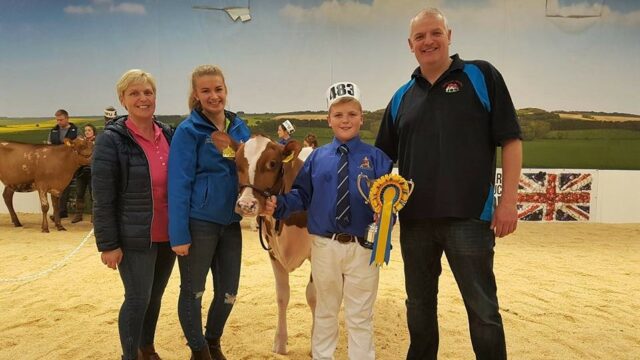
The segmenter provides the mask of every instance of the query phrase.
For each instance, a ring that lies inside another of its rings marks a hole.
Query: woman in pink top
[[[138,69],[126,71],[117,84],[117,94],[128,115],[117,118],[105,126],[104,133],[97,138],[92,165],[92,182],[94,201],[94,224],[96,241],[103,263],[114,270],[118,268],[125,290],[125,299],[119,313],[119,331],[124,359],[160,359],[154,348],[154,336],[163,294],[175,262],[175,255],[168,243],[167,174],[169,146],[173,132],[170,127],[155,120],[156,90],[155,79],[148,73]]]

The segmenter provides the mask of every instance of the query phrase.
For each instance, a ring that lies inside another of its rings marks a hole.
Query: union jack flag
[[[589,173],[550,173],[541,171],[536,173],[523,173],[520,179],[518,195],[518,216],[521,220],[536,221],[588,221],[590,214],[591,191],[593,176]]]

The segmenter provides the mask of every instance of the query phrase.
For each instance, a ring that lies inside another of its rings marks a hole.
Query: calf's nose
[[[250,214],[254,214],[256,213],[258,204],[256,199],[250,199],[252,200],[245,199],[241,199],[237,201],[237,206],[242,212],[242,213],[247,215]]]

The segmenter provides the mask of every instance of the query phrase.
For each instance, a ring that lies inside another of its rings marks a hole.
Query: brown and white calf
[[[304,162],[297,157],[301,148],[298,142],[292,141],[283,146],[261,135],[254,136],[245,143],[237,145],[226,133],[213,132],[212,139],[217,148],[222,152],[229,147],[236,151],[233,159],[236,163],[240,189],[235,211],[243,216],[254,217],[259,215],[264,206],[267,196],[289,192],[296,177]],[[280,222],[269,216],[262,216],[262,232],[267,240],[272,267],[275,277],[278,312],[278,320],[273,347],[275,353],[286,354],[288,336],[286,314],[290,296],[289,273],[293,271],[311,256],[311,237],[307,230],[307,212],[299,212]],[[316,300],[316,290],[311,278],[306,288],[306,297],[313,316]]]
[[[60,221],[59,212],[59,197],[71,181],[76,170],[81,166],[90,164],[93,147],[93,142],[80,138],[73,140],[66,139],[64,144],[58,145],[29,144],[21,143],[0,141],[0,180],[5,186],[3,197],[13,223],[17,227],[22,226],[15,212],[13,205],[13,193],[18,192],[25,192],[38,191],[43,216],[41,228],[43,232],[49,232],[47,214],[49,207],[47,193],[51,194],[54,211],[54,222],[58,230],[65,230]]]

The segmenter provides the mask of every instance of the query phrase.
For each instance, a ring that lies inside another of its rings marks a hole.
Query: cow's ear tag
[[[232,159],[235,158],[236,153],[229,145],[223,150],[222,154],[224,158]]]
[[[291,161],[292,160],[293,160],[295,154],[296,153],[292,151],[288,156],[283,159],[283,163],[287,163]]]
[[[64,139],[64,144],[67,146],[71,146],[72,144],[71,140],[70,140],[67,138]]]

